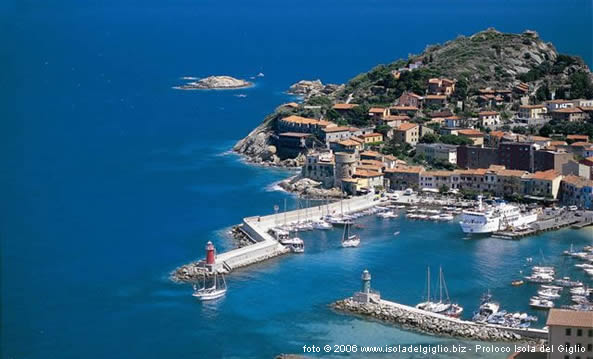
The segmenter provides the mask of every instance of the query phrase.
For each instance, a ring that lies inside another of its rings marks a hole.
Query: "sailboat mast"
[[[439,302],[443,303],[442,302],[442,267],[439,267],[439,298]]]
[[[427,270],[427,302],[429,302],[431,301],[430,288],[430,268],[428,265]]]

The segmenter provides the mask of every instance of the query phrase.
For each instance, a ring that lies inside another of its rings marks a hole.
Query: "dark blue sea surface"
[[[511,288],[508,283],[517,277],[526,257],[544,253],[548,261],[562,263],[559,254],[571,244],[580,245],[591,241],[592,230],[565,230],[515,242],[492,239],[465,239],[456,225],[364,218],[363,243],[359,249],[343,250],[338,247],[339,231],[305,234],[307,254],[278,258],[238,272],[228,278],[229,292],[219,303],[201,304],[193,300],[190,286],[174,284],[167,277],[176,266],[202,257],[205,241],[212,240],[220,250],[233,246],[225,232],[245,216],[272,213],[274,204],[297,206],[293,197],[273,189],[273,183],[292,174],[288,171],[251,167],[227,151],[256,125],[276,106],[291,99],[282,92],[299,79],[317,79],[339,83],[376,65],[422,51],[427,44],[444,41],[491,27],[516,33],[532,28],[563,52],[580,55],[592,64],[591,1],[424,1],[421,6],[409,1],[153,1],[52,1],[10,0],[0,3],[1,46],[0,107],[2,111],[0,193],[1,296],[0,357],[5,358],[268,358],[279,353],[300,353],[304,344],[451,344],[452,340],[416,334],[331,312],[326,304],[349,295],[358,287],[360,271],[367,267],[374,276],[373,285],[388,298],[413,305],[422,298],[426,265],[443,266],[451,296],[472,312],[482,291],[489,288],[507,310],[524,310],[534,287]],[[232,91],[179,91],[171,88],[184,82],[179,77],[224,74],[245,78],[264,72],[254,88]]]

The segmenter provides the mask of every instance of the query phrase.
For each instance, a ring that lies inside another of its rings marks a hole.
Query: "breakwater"
[[[214,265],[207,267],[203,259],[181,266],[170,275],[174,281],[189,282],[194,281],[203,276],[208,276],[215,272],[227,274],[238,268],[244,267],[291,252],[289,248],[279,243],[269,234],[269,230],[284,224],[289,224],[301,221],[316,220],[326,215],[342,213],[346,214],[365,210],[379,204],[375,195],[371,194],[322,205],[264,216],[254,216],[244,218],[239,230],[251,240],[252,244],[221,253],[216,256]]]
[[[539,329],[527,329],[511,328],[495,325],[475,323],[421,310],[394,302],[383,300],[376,302],[360,302],[351,297],[331,304],[331,308],[338,311],[372,318],[383,322],[395,324],[403,328],[428,334],[449,336],[473,340],[488,341],[537,341],[547,338],[547,331]]]

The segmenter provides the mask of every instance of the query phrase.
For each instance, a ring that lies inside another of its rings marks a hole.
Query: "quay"
[[[253,244],[238,248],[216,255],[213,264],[207,265],[205,260],[201,260],[184,265],[176,269],[171,276],[177,281],[193,281],[204,275],[210,275],[215,272],[225,274],[229,273],[236,269],[291,252],[289,248],[281,244],[268,233],[270,229],[286,224],[290,224],[299,221],[316,220],[328,214],[337,214],[341,213],[348,214],[365,210],[379,204],[377,195],[369,194],[327,204],[264,216],[257,216],[247,217],[243,219],[240,229],[249,239]]]
[[[546,216],[544,215],[535,222],[529,225],[529,228],[522,230],[517,230],[501,231],[493,233],[492,237],[504,239],[509,239],[514,240],[529,236],[536,235],[544,232],[557,230],[568,227],[575,229],[580,229],[593,224],[593,211],[584,211],[565,212],[558,215]]]
[[[422,310],[409,306],[394,302],[381,299],[379,292],[373,291],[370,287],[371,276],[366,269],[362,275],[362,289],[351,297],[334,302],[330,306],[336,311],[374,319],[382,322],[394,324],[406,329],[434,335],[441,335],[473,340],[488,341],[510,341],[529,342],[545,340],[548,336],[548,331],[541,329],[507,327],[499,325],[472,322]]]

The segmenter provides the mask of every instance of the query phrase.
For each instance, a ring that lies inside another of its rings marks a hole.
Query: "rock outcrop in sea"
[[[199,89],[236,89],[249,87],[253,85],[251,82],[229,76],[211,76],[199,80],[187,83],[187,84],[176,87],[178,89],[190,90]]]

